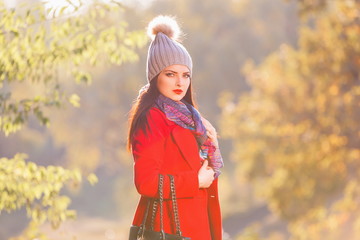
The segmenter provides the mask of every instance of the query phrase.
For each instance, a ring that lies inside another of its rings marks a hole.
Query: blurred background
[[[121,1],[99,0],[78,1],[74,0],[39,1],[3,0],[0,6],[0,240],[35,240],[43,239],[66,240],[126,240],[139,197],[133,185],[132,156],[126,150],[127,119],[129,110],[141,87],[146,84],[145,66],[149,40],[145,33],[146,23],[159,14],[176,16],[184,32],[183,43],[191,54],[194,62],[193,82],[200,111],[218,129],[225,166],[220,179],[220,194],[223,218],[224,239],[245,240],[318,240],[354,240],[360,237],[360,8],[360,0],[125,0]]]

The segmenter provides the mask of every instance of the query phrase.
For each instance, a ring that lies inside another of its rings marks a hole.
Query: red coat
[[[160,110],[156,108],[151,108],[148,114],[147,118],[150,130],[149,129],[145,135],[143,131],[139,130],[134,138],[132,145],[132,149],[135,163],[134,166],[134,179],[137,190],[141,196],[139,203],[134,216],[133,225],[140,226],[146,209],[148,197],[158,197],[157,193],[159,174],[170,174],[174,176],[175,181],[177,198],[181,228],[183,236],[189,237],[193,240],[222,240],[222,226],[217,184],[217,178],[208,189],[199,189],[198,176],[198,172],[201,166],[201,160],[196,140],[190,130],[182,127],[167,119],[164,113]],[[165,232],[175,234],[175,227],[173,217],[165,213],[171,212],[171,201],[164,201],[164,228]],[[170,199],[170,182],[167,176],[164,179],[164,198]],[[159,232],[159,211],[158,209],[155,222],[155,230]]]

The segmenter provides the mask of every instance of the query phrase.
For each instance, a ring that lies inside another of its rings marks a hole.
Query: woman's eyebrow
[[[164,70],[164,72],[166,72],[179,73],[173,70],[171,70],[167,69],[169,70]],[[183,74],[190,74],[190,73],[188,70],[187,72],[183,72]]]

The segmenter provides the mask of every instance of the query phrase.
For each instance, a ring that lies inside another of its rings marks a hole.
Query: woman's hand
[[[208,136],[212,141],[216,147],[218,147],[218,143],[217,134],[216,130],[209,121],[202,117],[201,116],[202,120],[202,121],[207,131],[207,134]]]
[[[205,160],[198,173],[199,184],[199,188],[208,188],[212,183],[214,179],[214,173],[215,173],[213,169],[212,168],[208,166],[208,162],[209,161]]]

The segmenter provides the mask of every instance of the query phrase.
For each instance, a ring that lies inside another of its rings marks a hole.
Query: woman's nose
[[[179,87],[183,85],[184,83],[184,79],[181,77],[177,77],[176,82],[176,86],[180,86]]]

